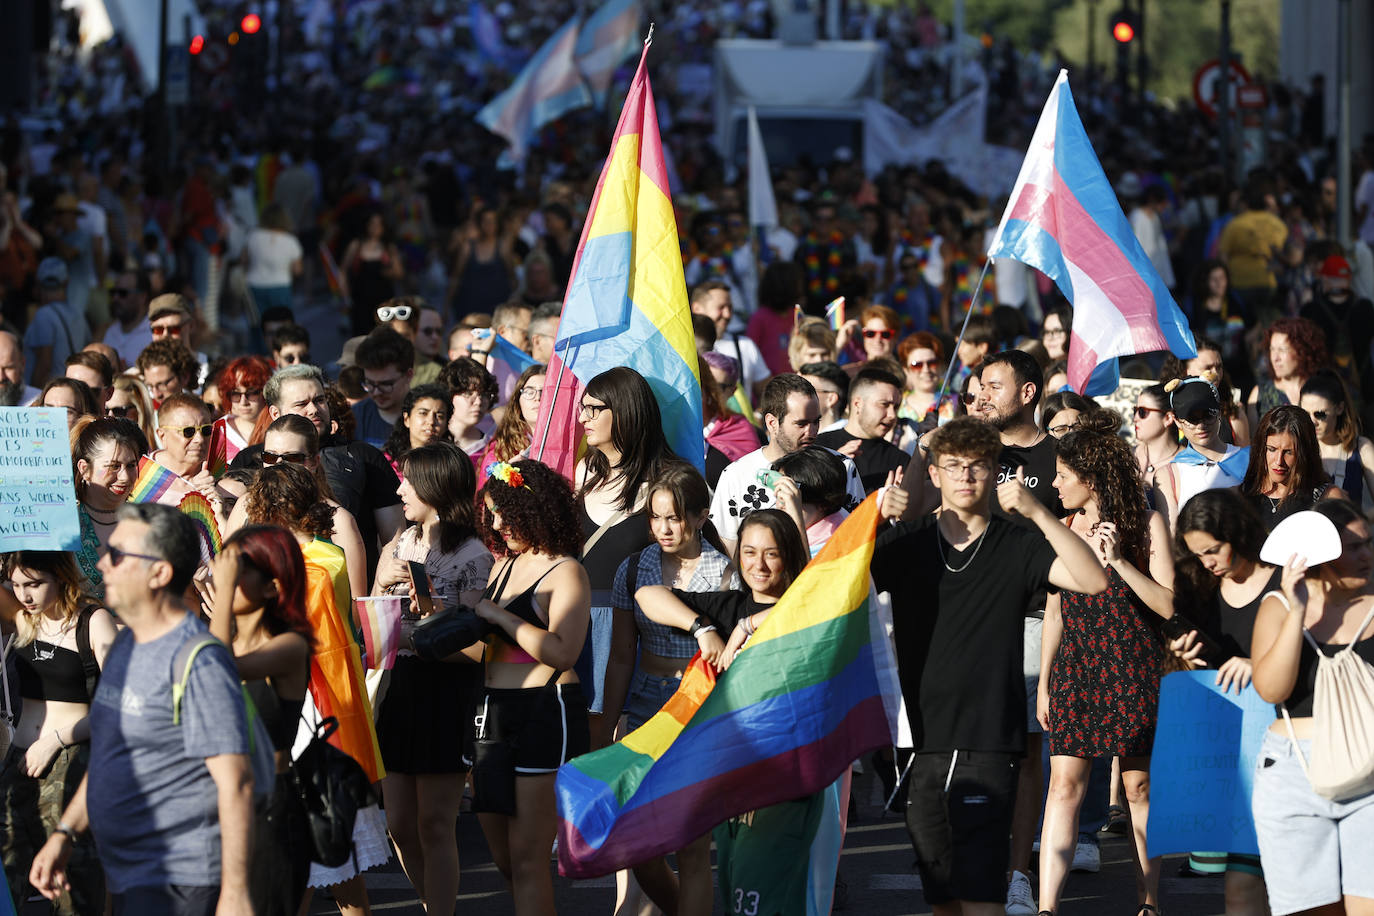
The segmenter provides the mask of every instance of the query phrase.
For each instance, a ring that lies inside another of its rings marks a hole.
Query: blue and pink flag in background
[[[1089,396],[1113,392],[1118,385],[1117,357],[1168,349],[1182,359],[1196,356],[1194,339],[1186,319],[1140,245],[1097,158],[1075,107],[1065,70],[1061,71],[1042,113],[1001,222],[988,250],[989,257],[1006,257],[1033,266],[1053,279],[1075,309],[1068,354],[1068,384],[1076,391]]]
[[[640,32],[641,4],[636,0],[608,0],[598,10],[590,15],[582,25],[574,53],[577,65],[588,85],[597,108],[604,108],[616,69],[640,48]]]

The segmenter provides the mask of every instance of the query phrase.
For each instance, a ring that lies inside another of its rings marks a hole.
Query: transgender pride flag
[[[1068,355],[1069,387],[1087,396],[1109,393],[1118,386],[1117,357],[1167,349],[1183,359],[1196,356],[1194,340],[1187,321],[1138,242],[1097,159],[1075,107],[1065,71],[1061,70],[1043,111],[999,227],[989,247],[989,257],[1007,257],[1034,267],[1053,279],[1075,309]]]

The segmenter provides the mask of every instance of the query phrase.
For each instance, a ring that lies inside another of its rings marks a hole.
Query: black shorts
[[[975,902],[1004,902],[1006,897],[1009,842],[1018,782],[1020,756],[1012,753],[957,751],[916,754],[911,770],[906,821],[916,855],[926,903],[942,904],[957,900]]]
[[[474,721],[476,736],[513,743],[515,747],[515,771],[517,775],[536,775],[552,773],[569,760],[588,751],[590,743],[586,701],[579,684],[556,684],[549,687],[510,689],[485,688]]]

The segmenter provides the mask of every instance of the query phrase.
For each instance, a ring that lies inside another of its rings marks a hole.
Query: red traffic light
[[[1135,38],[1135,30],[1132,24],[1124,20],[1114,23],[1112,31],[1113,36],[1117,42],[1124,44],[1130,43]]]
[[[254,13],[248,13],[241,19],[241,30],[246,34],[255,34],[260,30],[262,25],[260,17]]]
[[[189,53],[192,55],[199,55],[204,47],[205,41],[204,36],[197,34],[191,40],[189,46]]]

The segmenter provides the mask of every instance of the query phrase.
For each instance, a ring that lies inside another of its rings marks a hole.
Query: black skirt
[[[463,761],[464,755],[471,759],[472,721],[481,684],[482,665],[426,661],[414,656],[398,656],[392,670],[390,683],[377,719],[377,735],[386,770],[406,774],[464,773],[468,768]]]

